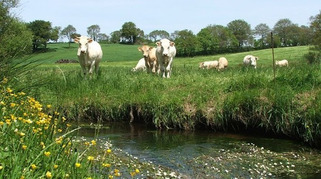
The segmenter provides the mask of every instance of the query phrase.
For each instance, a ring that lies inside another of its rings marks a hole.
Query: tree
[[[250,45],[253,38],[251,34],[251,28],[249,24],[246,21],[242,20],[235,20],[229,23],[228,23],[227,27],[234,35],[238,41],[239,43],[239,47],[243,47],[245,45]]]
[[[110,39],[111,43],[119,43],[121,38],[121,31],[115,31],[110,34],[111,38]]]
[[[125,23],[124,23],[121,30],[121,34],[122,42],[127,43],[134,44],[136,42],[137,34],[138,36],[138,31],[135,24],[132,22],[127,22]]]
[[[192,56],[196,55],[196,49],[198,42],[196,37],[193,33],[192,31],[188,30],[181,30],[183,31],[178,31],[177,36],[177,37],[175,40],[176,47],[177,51],[177,55],[178,54],[182,56]]]
[[[47,47],[47,43],[52,37],[52,29],[50,21],[36,20],[32,22],[31,22],[27,25],[30,30],[32,31],[33,35],[33,50],[35,51],[42,45],[44,45],[45,50]]]
[[[321,63],[321,10],[320,13],[314,16],[310,17],[310,28],[312,32],[312,43],[314,46],[309,49],[309,53],[305,56],[308,62],[311,63]]]
[[[287,19],[281,19],[275,24],[273,29],[274,33],[280,37],[281,42],[281,46],[290,46],[290,40],[289,36],[291,28],[295,25],[290,21],[290,20],[286,18]]]
[[[11,16],[9,11],[11,7],[15,7],[18,3],[18,1],[12,0],[7,0],[5,1],[1,1],[0,4],[0,56],[1,68],[3,68],[2,63],[4,61],[7,59],[11,59],[14,57],[18,57],[30,52],[32,48],[32,35],[31,31],[27,28],[26,24],[22,22],[16,18]]]
[[[60,32],[61,32],[61,27],[59,26],[55,26],[52,30],[51,34],[51,38],[50,39],[56,42],[58,41]]]
[[[155,30],[149,33],[149,37],[153,39],[150,39],[154,42],[156,42],[156,41],[161,39],[166,38],[168,39],[170,36],[168,32],[164,30]]]
[[[207,54],[222,53],[229,52],[233,51],[234,48],[238,46],[238,42],[236,38],[229,29],[223,26],[219,25],[210,25],[203,29],[197,34],[198,40],[200,42],[200,46],[203,52],[203,54]]]
[[[109,39],[109,35],[108,37],[105,33],[99,33],[97,37],[98,37],[98,40],[100,43],[103,42],[107,43]]]
[[[261,23],[256,26],[254,30],[254,34],[260,37],[260,44],[261,48],[263,48],[267,47],[267,38],[268,38],[271,31],[271,30],[267,24]]]
[[[100,33],[100,29],[99,25],[92,25],[88,27],[87,30],[88,35],[94,40],[96,41],[99,33]]]
[[[73,34],[77,33],[76,32],[76,28],[71,25],[68,25],[68,26],[64,28],[61,32],[61,34],[62,36],[67,38],[68,39],[69,47],[70,49],[70,42],[71,44],[73,37],[74,39]]]

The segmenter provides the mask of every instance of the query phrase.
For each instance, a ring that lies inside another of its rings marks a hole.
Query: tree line
[[[273,28],[264,23],[259,24],[253,28],[245,20],[239,19],[229,22],[226,26],[220,25],[209,25],[203,28],[196,34],[187,29],[174,32],[170,34],[164,30],[155,30],[147,34],[132,22],[125,22],[119,30],[114,31],[108,35],[101,32],[99,25],[92,25],[87,28],[88,36],[101,43],[147,44],[151,44],[162,38],[167,38],[175,41],[177,48],[177,55],[182,56],[209,55],[213,54],[245,51],[253,49],[261,49],[270,48],[272,45],[270,34],[272,31],[274,35],[273,47],[284,47],[304,45],[316,45],[320,44],[321,40],[318,35],[321,30],[317,26],[320,22],[320,14],[310,17],[310,26],[300,26],[294,23],[289,19],[281,19],[275,24]],[[22,22],[10,15],[9,10],[17,5],[18,0],[8,0],[4,1],[0,1],[0,41],[2,45],[6,41],[14,41],[15,48],[0,46],[0,53],[6,53],[0,55],[9,56],[9,53],[15,54],[24,53],[20,50],[27,51],[36,51],[47,48],[47,43],[51,41],[56,42],[60,39],[64,38],[68,39],[69,45],[73,42],[73,38],[80,35],[74,26],[70,25],[64,28],[58,27],[52,27],[51,21],[37,20],[27,23]]]

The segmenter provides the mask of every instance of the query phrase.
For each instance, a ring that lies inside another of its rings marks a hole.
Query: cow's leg
[[[95,73],[98,74],[99,70],[99,63],[96,63],[95,66]]]

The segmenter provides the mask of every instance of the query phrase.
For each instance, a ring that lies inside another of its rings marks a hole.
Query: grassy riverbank
[[[215,130],[231,131],[265,131],[272,134],[283,135],[298,139],[320,148],[321,136],[320,132],[321,104],[318,100],[321,96],[320,89],[320,67],[308,65],[302,56],[308,52],[308,47],[296,47],[275,49],[275,60],[288,59],[290,64],[289,68],[277,68],[275,80],[273,75],[271,50],[263,50],[244,53],[230,54],[189,58],[176,58],[174,62],[172,79],[163,79],[154,75],[150,75],[143,72],[134,73],[130,70],[141,56],[137,50],[137,46],[122,46],[123,51],[116,51],[117,47],[111,45],[104,47],[105,59],[101,64],[101,73],[91,80],[85,79],[81,76],[79,64],[53,64],[57,59],[75,59],[75,49],[66,49],[60,45],[53,51],[36,56],[32,58],[46,59],[44,64],[36,68],[30,79],[44,77],[50,82],[31,90],[36,98],[46,103],[51,104],[56,108],[63,111],[68,118],[74,120],[101,121],[117,121],[121,120],[147,123],[159,128],[180,128],[189,130],[200,127],[204,127]],[[198,70],[198,62],[217,59],[221,56],[225,56],[229,61],[229,68],[221,72],[214,70]],[[258,70],[242,67],[242,59],[247,54],[259,55]],[[67,50],[62,52],[64,56],[58,55],[61,50]]]

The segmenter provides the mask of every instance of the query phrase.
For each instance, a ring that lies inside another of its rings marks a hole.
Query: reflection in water
[[[106,125],[98,131],[98,138],[111,140],[114,146],[134,156],[144,160],[151,161],[156,164],[171,168],[177,171],[194,177],[196,168],[194,160],[202,158],[202,156],[206,158],[204,161],[212,157],[214,161],[219,160],[222,154],[229,156],[231,152],[227,153],[224,151],[236,151],[235,156],[242,157],[241,154],[247,155],[246,153],[249,149],[244,147],[243,152],[240,144],[252,143],[260,149],[261,148],[267,151],[278,152],[285,152],[286,153],[295,152],[304,148],[294,141],[279,139],[256,137],[241,135],[221,133],[216,133],[204,130],[202,131],[187,131],[167,130],[163,131],[157,130],[151,130],[143,125],[133,125],[121,123],[115,123]],[[94,137],[94,134],[97,133],[97,129],[87,127],[83,127],[79,132],[79,136],[83,136],[89,138]],[[237,166],[235,172],[237,172],[237,176],[249,175],[248,171],[241,173],[237,170],[242,167]],[[237,165],[238,161],[234,161],[227,164],[223,167],[233,168],[232,164]],[[240,151],[235,150],[240,147]]]

